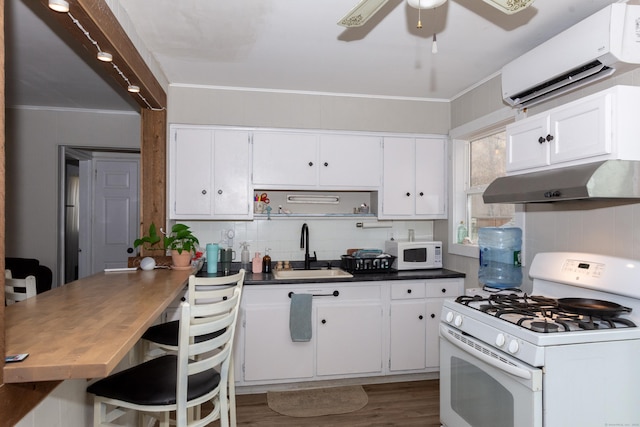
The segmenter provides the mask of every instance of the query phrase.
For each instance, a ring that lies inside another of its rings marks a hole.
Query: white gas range
[[[529,271],[534,284],[530,295],[510,290],[461,297],[444,303],[440,325],[441,345],[441,421],[447,427],[567,427],[640,426],[640,261],[584,253],[552,252],[536,254]]]

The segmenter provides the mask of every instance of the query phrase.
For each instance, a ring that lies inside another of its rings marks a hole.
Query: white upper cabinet
[[[312,134],[285,132],[259,132],[253,132],[253,185],[259,188],[281,188],[286,189],[298,187],[308,188],[317,185],[317,145],[318,135]]]
[[[377,189],[381,186],[382,150],[380,137],[352,135],[321,135],[319,149],[320,168],[319,185],[326,188],[364,189]]]
[[[446,217],[446,140],[442,138],[423,138],[385,137],[383,145],[383,176],[382,197],[379,201],[378,212],[380,218],[389,219],[406,219],[410,218],[425,219],[438,219]]]
[[[616,86],[611,88],[517,122],[507,126],[507,173],[514,174],[612,159],[635,160],[640,159],[640,146],[634,142],[640,131],[640,87]]]
[[[380,137],[354,135],[322,134],[286,131],[270,132],[256,131],[253,135],[253,186],[262,189],[345,189],[352,190],[377,189],[380,184],[381,150]]]
[[[170,130],[169,202],[171,219],[250,219],[252,215],[252,190],[250,186],[250,174],[251,156],[249,135],[248,131],[215,129],[204,127],[174,126]]]

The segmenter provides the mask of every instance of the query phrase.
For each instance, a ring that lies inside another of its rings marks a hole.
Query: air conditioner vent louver
[[[523,107],[531,106],[550,98],[552,96],[557,96],[561,94],[597,80],[610,76],[616,70],[603,64],[598,59],[590,63],[573,70],[565,74],[526,91],[519,93],[513,97],[514,104]]]

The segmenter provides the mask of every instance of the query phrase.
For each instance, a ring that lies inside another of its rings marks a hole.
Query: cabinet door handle
[[[409,193],[408,191],[406,194],[407,197],[410,197],[411,195],[410,191]]]
[[[542,144],[547,141],[546,140],[545,138],[541,136],[542,137],[539,137],[538,141],[541,145]]]
[[[411,289],[407,289],[407,293],[410,294],[412,293],[412,290]]]
[[[200,192],[204,195],[208,194],[207,193],[207,190],[204,189]]]
[[[313,162],[309,162],[308,164],[311,168],[313,166]]]
[[[423,320],[423,315],[420,315],[418,316],[419,320]]]
[[[423,194],[425,193],[421,192],[419,194],[421,197],[425,195]]]
[[[322,324],[326,324],[327,323],[326,319],[322,319],[321,322]]]
[[[433,320],[436,316],[435,315],[435,314],[432,313],[430,316]]]
[[[550,134],[549,133],[546,137],[546,141],[552,141],[554,138],[554,136]]]
[[[324,166],[327,167],[328,167],[328,162],[324,162]]]
[[[219,189],[218,192],[219,195],[223,194],[223,190]]]
[[[442,288],[441,292],[444,293],[446,293],[446,288]]]

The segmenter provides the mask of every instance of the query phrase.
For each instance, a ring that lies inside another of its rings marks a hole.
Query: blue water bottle
[[[207,268],[207,273],[212,274],[216,274],[217,272],[218,259],[219,249],[219,244],[214,244],[208,243],[206,246]]]
[[[478,232],[479,258],[479,274],[478,279],[480,284],[488,287],[501,289],[510,288],[519,288],[522,282],[521,254],[522,238],[522,229],[515,227],[481,227]]]

